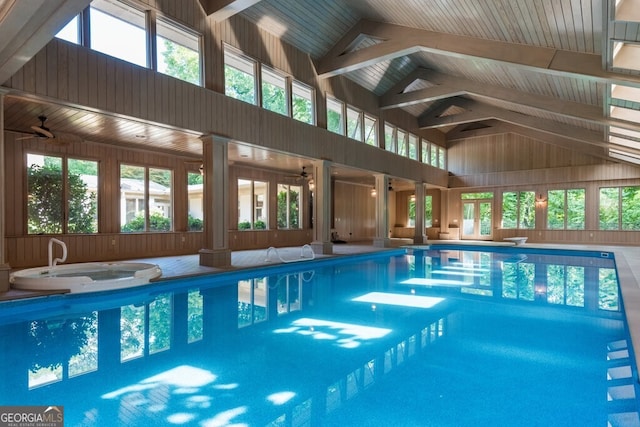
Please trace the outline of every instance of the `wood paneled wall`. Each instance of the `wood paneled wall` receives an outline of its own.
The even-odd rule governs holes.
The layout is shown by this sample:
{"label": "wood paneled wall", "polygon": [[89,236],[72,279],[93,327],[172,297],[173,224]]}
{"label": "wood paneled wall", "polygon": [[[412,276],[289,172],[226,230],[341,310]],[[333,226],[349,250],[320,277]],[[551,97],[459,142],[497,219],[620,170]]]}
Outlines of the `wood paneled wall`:
{"label": "wood paneled wall", "polygon": [[371,191],[372,187],[361,185],[353,184],[341,181],[334,181],[333,190],[333,224],[332,228],[336,231],[342,240],[353,241],[371,240],[375,237],[376,225],[375,198],[371,196]]}

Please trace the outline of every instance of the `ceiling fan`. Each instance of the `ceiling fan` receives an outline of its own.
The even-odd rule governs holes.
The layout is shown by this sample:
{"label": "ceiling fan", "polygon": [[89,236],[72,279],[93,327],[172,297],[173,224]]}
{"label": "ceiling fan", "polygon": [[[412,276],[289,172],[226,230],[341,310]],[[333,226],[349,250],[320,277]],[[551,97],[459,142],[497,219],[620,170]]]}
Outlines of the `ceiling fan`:
{"label": "ceiling fan", "polygon": [[311,179],[311,178],[310,174],[306,171],[306,166],[303,166],[300,173],[296,175],[290,175],[290,177],[298,179],[307,180]]}
{"label": "ceiling fan", "polygon": [[52,132],[45,124],[47,117],[43,115],[39,115],[37,119],[41,121],[39,125],[34,125],[30,126],[32,131],[30,136],[21,137],[16,140],[23,140],[32,138],[36,138],[46,140],[46,142],[61,144],[65,144],[70,143],[76,141],[81,141],[81,138],[75,135],[58,133],[57,135]]}

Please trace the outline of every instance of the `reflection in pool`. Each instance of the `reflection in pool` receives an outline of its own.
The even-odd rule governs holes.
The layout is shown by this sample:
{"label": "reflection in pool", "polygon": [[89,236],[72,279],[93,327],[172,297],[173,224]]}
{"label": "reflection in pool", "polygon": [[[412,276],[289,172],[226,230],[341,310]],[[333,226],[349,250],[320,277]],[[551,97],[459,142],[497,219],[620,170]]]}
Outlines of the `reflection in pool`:
{"label": "reflection in pool", "polygon": [[82,294],[0,304],[3,363],[0,405],[64,405],[65,426],[157,426],[457,425],[579,425],[639,425],[636,370],[619,295],[614,260],[586,253],[538,253],[520,248],[492,251],[449,248],[358,257],[352,262],[342,259],[200,277],[98,295]]}

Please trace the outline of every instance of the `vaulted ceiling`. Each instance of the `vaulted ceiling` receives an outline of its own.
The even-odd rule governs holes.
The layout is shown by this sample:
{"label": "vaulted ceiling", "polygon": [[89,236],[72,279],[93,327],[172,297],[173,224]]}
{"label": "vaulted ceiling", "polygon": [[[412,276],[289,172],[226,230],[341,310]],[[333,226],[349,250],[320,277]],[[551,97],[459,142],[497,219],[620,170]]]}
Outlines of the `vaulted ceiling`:
{"label": "vaulted ceiling", "polygon": [[[403,109],[416,117],[419,128],[440,130],[449,141],[474,135],[514,132],[577,151],[612,160],[611,148],[624,150],[623,161],[640,161],[640,47],[640,0],[597,0],[432,0],[428,2],[416,0],[199,0],[206,14],[219,21],[238,13],[310,55],[321,78],[342,75],[378,95],[380,109]],[[65,23],[89,4],[90,0],[0,0],[0,83],[8,78],[46,44]]]}

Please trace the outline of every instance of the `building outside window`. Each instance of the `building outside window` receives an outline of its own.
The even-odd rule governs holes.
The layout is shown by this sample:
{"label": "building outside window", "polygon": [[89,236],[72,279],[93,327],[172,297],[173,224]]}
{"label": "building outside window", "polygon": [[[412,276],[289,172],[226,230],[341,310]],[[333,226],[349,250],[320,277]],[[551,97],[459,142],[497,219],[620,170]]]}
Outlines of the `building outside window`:
{"label": "building outside window", "polygon": [[98,232],[98,162],[93,161],[34,154],[28,153],[27,158],[27,184],[28,188],[27,201],[27,234],[53,234],[70,233],[89,234]]}
{"label": "building outside window", "polygon": [[277,225],[279,229],[298,229],[302,228],[301,217],[301,203],[302,187],[293,185],[283,184],[278,184],[277,205]]}
{"label": "building outside window", "polygon": [[188,231],[203,231],[203,220],[204,216],[203,207],[203,199],[204,195],[203,191],[204,181],[202,174],[200,173],[189,172],[187,176],[188,213]]}
{"label": "building outside window", "polygon": [[120,168],[120,188],[121,232],[170,231],[172,227],[172,175],[170,170],[144,167],[123,164]]}
{"label": "building outside window", "polygon": [[238,230],[256,230],[267,229],[268,225],[268,184],[267,182],[238,179]]}

